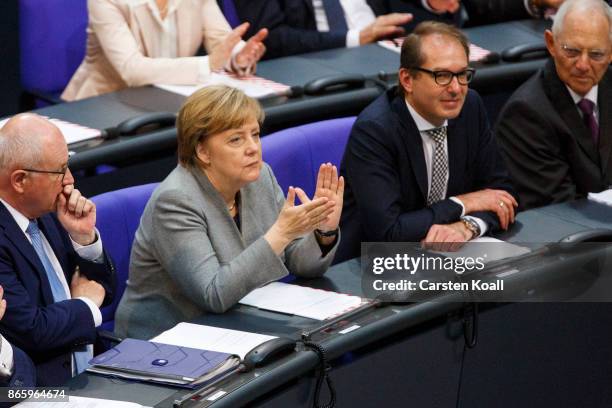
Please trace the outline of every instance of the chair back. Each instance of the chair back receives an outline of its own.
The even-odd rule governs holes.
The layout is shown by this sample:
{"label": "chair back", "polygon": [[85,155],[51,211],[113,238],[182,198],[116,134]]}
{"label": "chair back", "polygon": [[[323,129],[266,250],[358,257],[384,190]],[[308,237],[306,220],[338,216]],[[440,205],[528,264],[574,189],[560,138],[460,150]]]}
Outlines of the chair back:
{"label": "chair back", "polygon": [[135,233],[138,228],[143,211],[151,195],[159,183],[151,183],[122,189],[101,194],[92,198],[96,205],[97,219],[97,226],[103,241],[103,245],[113,260],[117,276],[117,286],[113,303],[102,309],[103,321],[102,329],[113,332],[114,324],[114,317],[116,309],[125,289],[129,273],[129,258]]}
{"label": "chair back", "polygon": [[271,166],[282,189],[286,193],[289,186],[301,187],[311,198],[316,188],[316,182],[319,166],[323,163],[331,162],[339,168],[345,148],[355,117],[342,118],[322,121],[282,130],[262,138],[263,159]]}
{"label": "chair back", "polygon": [[87,0],[19,0],[20,70],[21,79],[23,88],[29,92],[43,92],[47,94],[57,94],[61,93],[85,56],[86,42],[86,28],[88,20]]}

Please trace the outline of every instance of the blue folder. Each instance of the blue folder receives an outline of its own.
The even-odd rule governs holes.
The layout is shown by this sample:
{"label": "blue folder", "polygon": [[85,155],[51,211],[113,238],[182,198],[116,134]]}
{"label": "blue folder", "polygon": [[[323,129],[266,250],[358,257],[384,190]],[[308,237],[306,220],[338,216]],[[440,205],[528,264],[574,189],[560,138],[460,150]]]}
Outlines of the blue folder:
{"label": "blue folder", "polygon": [[124,378],[175,385],[183,387],[192,388],[213,380],[236,368],[241,360],[237,356],[226,353],[177,346],[134,339],[125,339],[115,347],[95,357],[89,362],[91,366],[87,371]]}

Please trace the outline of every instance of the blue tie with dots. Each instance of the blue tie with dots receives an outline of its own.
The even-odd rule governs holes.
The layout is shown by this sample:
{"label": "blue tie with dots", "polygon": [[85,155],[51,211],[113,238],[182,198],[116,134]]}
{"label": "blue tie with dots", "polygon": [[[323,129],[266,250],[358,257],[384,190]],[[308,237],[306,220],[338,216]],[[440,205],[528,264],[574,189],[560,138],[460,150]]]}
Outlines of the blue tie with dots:
{"label": "blue tie with dots", "polygon": [[[69,299],[60,279],[44,249],[40,230],[36,220],[30,220],[30,221],[26,230],[31,239],[32,245],[40,260],[44,268],[52,291],[54,302],[62,301]],[[78,351],[74,352],[77,373],[81,373],[89,366],[88,362],[92,356],[90,352],[86,350],[84,351]]]}

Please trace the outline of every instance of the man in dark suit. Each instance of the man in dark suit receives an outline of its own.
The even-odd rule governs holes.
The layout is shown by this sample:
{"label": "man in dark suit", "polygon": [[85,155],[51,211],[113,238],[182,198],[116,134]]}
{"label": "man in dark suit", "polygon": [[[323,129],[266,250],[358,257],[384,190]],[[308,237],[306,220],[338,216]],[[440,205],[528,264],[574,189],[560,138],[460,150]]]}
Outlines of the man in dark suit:
{"label": "man in dark suit", "polygon": [[414,20],[405,27],[407,31],[412,29],[411,25],[426,20],[440,21],[460,27],[481,25],[514,20],[543,17],[545,11],[558,8],[564,0],[436,0],[370,0],[376,4],[372,6],[377,15],[393,12],[411,12],[414,16]]}
{"label": "man in dark suit", "polygon": [[499,228],[506,229],[514,219],[514,208],[517,204],[512,194],[507,175],[491,134],[483,103],[478,95],[467,86],[474,72],[468,65],[469,50],[466,36],[454,27],[439,22],[426,22],[420,24],[405,40],[402,46],[398,88],[389,91],[377,99],[360,114],[351,132],[341,166],[341,172],[346,181],[344,204],[342,216],[342,238],[338,260],[358,256],[360,241],[421,241],[425,244],[463,242]]}
{"label": "man in dark suit", "polygon": [[79,193],[74,187],[74,180],[68,168],[68,150],[63,136],[57,127],[45,119],[35,114],[21,114],[10,119],[0,131],[0,283],[3,287],[8,306],[6,314],[0,324],[0,330],[9,341],[24,350],[36,364],[38,386],[62,385],[73,374],[84,370],[91,355],[91,346],[96,336],[96,326],[101,324],[100,306],[111,301],[115,283],[114,270],[103,250],[101,239],[95,227],[96,216],[94,204]]}
{"label": "man in dark suit", "polygon": [[410,14],[392,14],[376,17],[365,0],[357,0],[341,4],[339,0],[234,0],[239,19],[250,23],[247,37],[263,28],[268,28],[269,34],[265,41],[266,51],[264,58],[272,58],[327,49],[355,46],[371,43],[383,38],[400,36],[405,32],[400,26],[411,20]]}
{"label": "man in dark suit", "polygon": [[542,70],[538,72],[514,93],[500,113],[500,118],[495,128],[495,133],[520,198],[521,206],[526,209],[585,197],[590,192],[598,192],[609,188],[612,183],[612,71],[609,64],[612,59],[612,15],[609,7],[599,0],[567,0],[565,4],[560,8],[551,31],[545,33],[546,43],[552,58]]}

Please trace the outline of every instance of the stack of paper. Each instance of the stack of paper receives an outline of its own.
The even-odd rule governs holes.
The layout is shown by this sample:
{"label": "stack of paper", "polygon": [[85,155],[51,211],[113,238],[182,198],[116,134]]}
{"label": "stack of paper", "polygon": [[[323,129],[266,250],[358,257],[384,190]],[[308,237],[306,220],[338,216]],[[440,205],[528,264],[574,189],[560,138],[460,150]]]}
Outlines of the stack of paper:
{"label": "stack of paper", "polygon": [[271,336],[247,332],[187,323],[180,323],[150,340],[154,342],[214,351],[238,355],[242,360],[247,353],[257,346],[267,341],[275,338],[275,336]]}
{"label": "stack of paper", "polygon": [[[65,139],[67,144],[75,143],[99,137],[102,135],[100,130],[61,120],[58,119],[45,117],[47,119],[58,127]],[[0,121],[0,127],[1,129],[10,118]]]}
{"label": "stack of paper", "polygon": [[[474,44],[469,45],[470,50],[470,54],[469,59],[470,62],[476,62],[480,61],[489,55],[492,52]],[[404,38],[396,38],[398,39],[378,41],[378,44],[383,47],[399,54],[403,43]]]}
{"label": "stack of paper", "polygon": [[[441,252],[433,251],[441,254],[449,258],[468,258],[475,259],[480,258],[485,265],[493,262],[508,258],[513,258],[530,253],[531,249],[490,237],[480,237],[466,243],[462,248],[457,251],[451,252]],[[460,274],[464,272],[455,272]]]}
{"label": "stack of paper", "polygon": [[359,296],[354,296],[328,291],[278,282],[273,282],[265,286],[254,290],[239,301],[239,303],[267,310],[306,317],[318,320],[323,320],[338,316],[358,307],[362,304],[362,300]]}
{"label": "stack of paper", "polygon": [[62,402],[44,401],[24,401],[15,406],[19,408],[146,408],[138,404],[124,401],[111,400],[73,396],[69,396],[69,401]]}
{"label": "stack of paper", "polygon": [[610,206],[612,206],[612,189],[608,189],[599,193],[594,193],[592,192],[588,193],[588,199],[598,203]]}
{"label": "stack of paper", "polygon": [[177,85],[155,84],[155,86],[164,90],[186,96],[190,95],[202,87],[213,85],[225,85],[242,90],[247,95],[254,98],[261,98],[278,95],[284,95],[288,94],[290,87],[286,85],[267,79],[251,75],[243,77],[238,77],[234,74],[223,71],[223,72],[213,72],[206,81],[202,83],[194,85]]}

